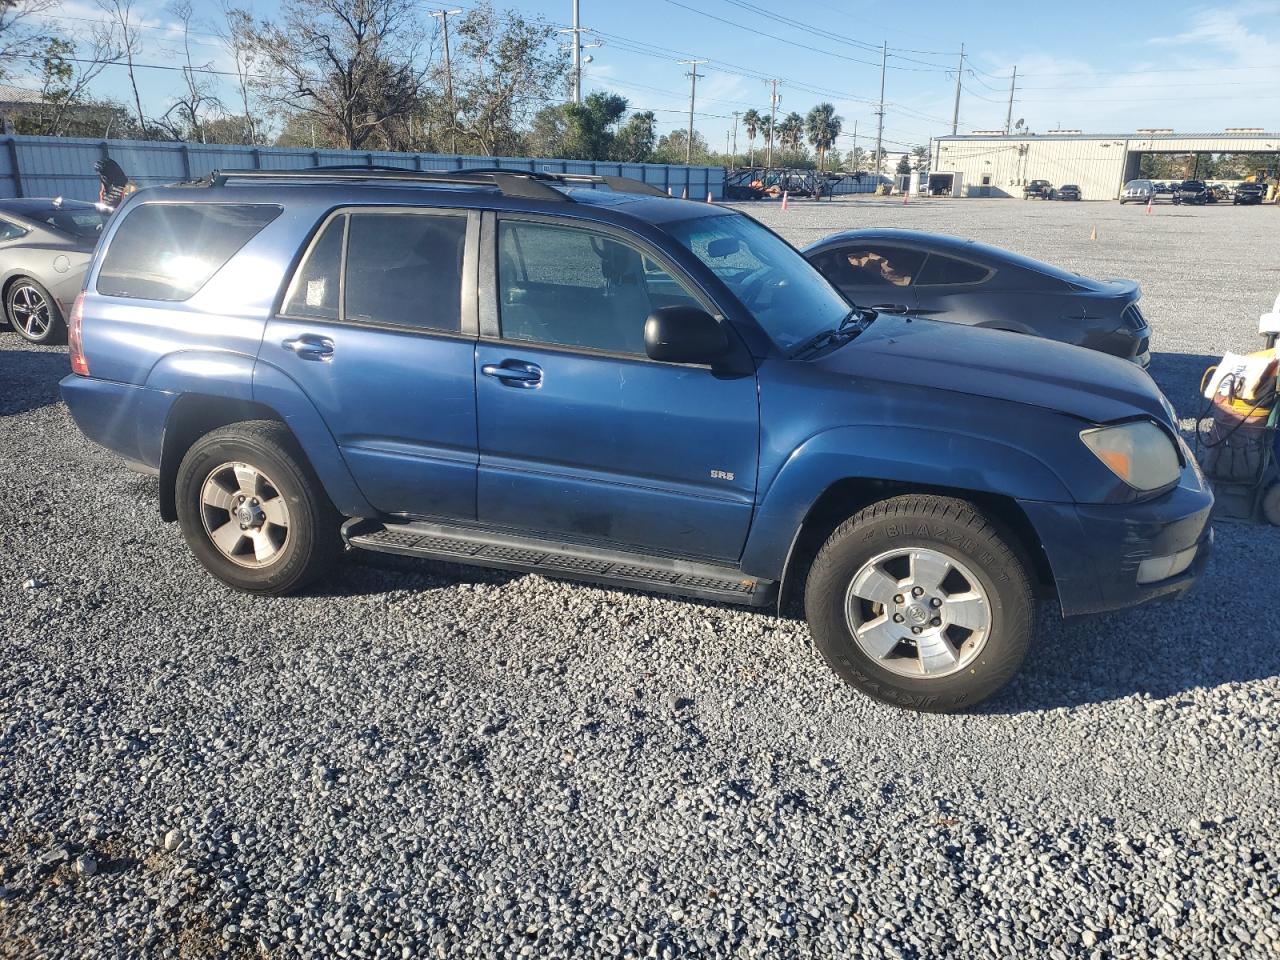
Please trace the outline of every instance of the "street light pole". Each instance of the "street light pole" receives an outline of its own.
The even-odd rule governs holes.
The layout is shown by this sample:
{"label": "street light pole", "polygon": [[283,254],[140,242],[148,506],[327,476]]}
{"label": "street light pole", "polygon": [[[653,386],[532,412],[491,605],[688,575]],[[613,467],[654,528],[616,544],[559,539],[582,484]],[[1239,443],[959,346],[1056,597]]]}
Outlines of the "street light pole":
{"label": "street light pole", "polygon": [[443,45],[446,74],[446,93],[449,112],[449,123],[450,149],[452,153],[457,154],[456,133],[456,110],[452,82],[448,27],[448,20],[450,16],[461,15],[464,11],[456,8],[433,10],[429,11],[429,16],[440,18],[443,36]]}

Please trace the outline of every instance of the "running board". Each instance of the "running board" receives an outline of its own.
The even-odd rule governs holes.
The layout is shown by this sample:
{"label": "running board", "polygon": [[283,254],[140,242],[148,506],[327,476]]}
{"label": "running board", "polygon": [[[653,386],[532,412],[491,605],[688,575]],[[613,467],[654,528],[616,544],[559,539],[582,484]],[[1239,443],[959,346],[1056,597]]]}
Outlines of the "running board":
{"label": "running board", "polygon": [[512,536],[458,525],[420,521],[393,523],[358,518],[345,522],[341,532],[347,543],[360,549],[586,581],[625,588],[689,596],[729,603],[763,606],[771,604],[776,596],[776,583],[745,576],[736,568],[656,556],[611,551],[564,542]]}

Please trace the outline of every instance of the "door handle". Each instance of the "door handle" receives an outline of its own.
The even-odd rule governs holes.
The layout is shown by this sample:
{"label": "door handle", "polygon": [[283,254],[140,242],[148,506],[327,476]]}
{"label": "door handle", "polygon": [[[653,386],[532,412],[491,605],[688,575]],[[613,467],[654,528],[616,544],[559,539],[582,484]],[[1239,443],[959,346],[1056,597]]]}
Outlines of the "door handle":
{"label": "door handle", "polygon": [[871,309],[881,313],[894,314],[905,314],[909,312],[909,308],[903,304],[884,303],[872,305]]}
{"label": "door handle", "polygon": [[334,342],[331,338],[310,334],[304,334],[297,337],[284,340],[281,345],[285,349],[291,350],[301,359],[321,362],[331,360],[334,352]]}
{"label": "door handle", "polygon": [[499,380],[504,385],[523,388],[534,388],[540,386],[542,379],[542,371],[540,367],[533,363],[511,359],[507,359],[498,364],[486,364],[481,367],[482,374]]}

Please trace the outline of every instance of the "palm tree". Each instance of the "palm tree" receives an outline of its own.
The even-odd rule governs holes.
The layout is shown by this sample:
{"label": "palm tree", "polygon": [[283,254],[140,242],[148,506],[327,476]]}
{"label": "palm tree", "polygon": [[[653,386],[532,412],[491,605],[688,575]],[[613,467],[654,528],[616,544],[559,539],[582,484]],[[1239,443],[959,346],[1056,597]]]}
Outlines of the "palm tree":
{"label": "palm tree", "polygon": [[842,129],[842,118],[835,114],[834,106],[829,103],[821,103],[810,110],[805,122],[806,130],[809,141],[814,147],[818,155],[819,171],[823,169],[826,152],[831,148]]}
{"label": "palm tree", "polygon": [[801,148],[804,135],[804,120],[798,113],[792,112],[778,122],[778,142],[782,148],[797,151]]}
{"label": "palm tree", "polygon": [[760,130],[763,141],[764,140],[766,147],[770,146],[774,141],[776,131],[775,130],[772,118],[763,114],[760,123]]}
{"label": "palm tree", "polygon": [[744,112],[741,118],[747,135],[750,147],[750,155],[749,166],[754,166],[754,141],[761,126],[763,118],[758,111],[753,108]]}

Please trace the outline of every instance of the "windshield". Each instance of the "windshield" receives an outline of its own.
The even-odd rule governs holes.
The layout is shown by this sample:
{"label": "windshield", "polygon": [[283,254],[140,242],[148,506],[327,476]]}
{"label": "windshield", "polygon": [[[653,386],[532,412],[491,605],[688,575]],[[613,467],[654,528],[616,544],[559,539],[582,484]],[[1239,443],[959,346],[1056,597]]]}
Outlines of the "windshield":
{"label": "windshield", "polygon": [[1195,190],[1204,188],[1204,183],[1199,181],[1191,180],[1183,182],[1181,186],[1184,189]]}
{"label": "windshield", "polygon": [[37,214],[33,218],[64,233],[80,238],[95,239],[99,236],[107,219],[107,215],[94,207],[72,209],[62,208],[51,208]]}
{"label": "windshield", "polygon": [[746,215],[714,215],[668,224],[667,231],[713,272],[732,292],[780,349],[786,352],[820,332],[838,327],[849,311],[849,304],[797,250]]}

